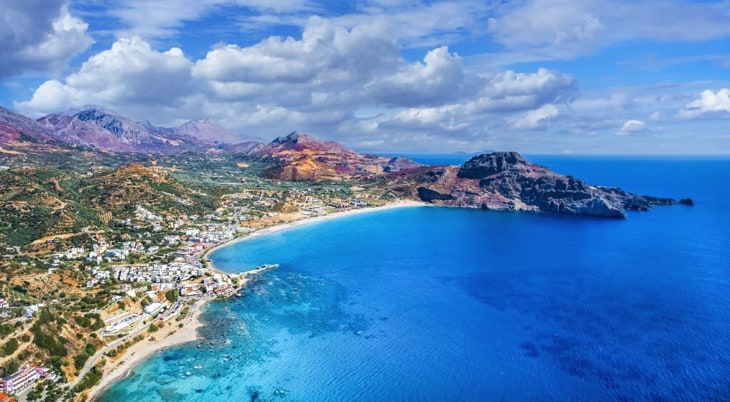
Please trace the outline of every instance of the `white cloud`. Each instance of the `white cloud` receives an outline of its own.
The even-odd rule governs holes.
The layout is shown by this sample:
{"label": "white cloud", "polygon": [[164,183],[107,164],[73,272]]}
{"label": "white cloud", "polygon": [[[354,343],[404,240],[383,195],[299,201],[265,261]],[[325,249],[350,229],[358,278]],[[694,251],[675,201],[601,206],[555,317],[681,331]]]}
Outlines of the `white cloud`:
{"label": "white cloud", "polygon": [[702,92],[700,98],[689,103],[676,115],[680,118],[689,119],[712,116],[717,116],[730,117],[730,88],[721,88],[715,92],[709,89]]}
{"label": "white cloud", "polygon": [[[15,103],[24,112],[37,115],[89,104],[100,104],[136,119],[149,119],[157,125],[203,117],[212,119],[237,132],[265,138],[293,130],[310,131],[325,138],[337,140],[341,136],[371,144],[381,141],[392,144],[401,139],[427,135],[431,145],[448,139],[453,145],[483,140],[488,125],[494,134],[508,136],[516,130],[542,130],[559,114],[557,105],[569,103],[575,91],[575,80],[566,74],[541,68],[533,72],[502,71],[485,73],[467,70],[461,57],[442,45],[424,53],[422,61],[406,62],[387,24],[371,24],[346,28],[329,19],[311,17],[300,38],[270,37],[250,46],[220,45],[210,50],[201,60],[190,60],[179,47],[158,51],[147,41],[138,37],[118,39],[111,47],[88,58],[79,69],[63,79],[49,80],[38,87],[29,101]],[[363,114],[364,109],[378,112]]]}
{"label": "white cloud", "polygon": [[623,125],[616,135],[628,135],[646,132],[650,131],[648,127],[645,122],[638,120],[627,120]]}
{"label": "white cloud", "polygon": [[57,80],[46,81],[35,92],[29,101],[15,104],[20,109],[34,114],[55,112],[65,107],[79,106],[86,104],[96,104],[123,108],[127,105],[153,105],[157,107],[181,105],[181,98],[191,94],[191,80],[190,69],[192,64],[179,48],[172,48],[164,52],[159,52],[152,49],[148,43],[138,38],[117,40],[109,50],[103,51],[89,58],[81,67],[79,71],[68,76],[63,83]]}
{"label": "white cloud", "polygon": [[485,31],[484,20],[492,8],[489,3],[482,0],[463,0],[457,2],[451,1],[416,2],[412,1],[378,1],[379,5],[372,7],[363,7],[362,12],[357,14],[349,14],[333,18],[337,23],[348,27],[364,25],[376,20],[389,26],[397,36],[402,46],[409,48],[416,48],[436,47],[451,44],[463,39],[479,36]]}
{"label": "white cloud", "polygon": [[592,40],[605,29],[599,18],[591,12],[589,2],[578,2],[567,0],[537,0],[535,1],[528,1],[516,6],[506,6],[507,10],[504,14],[498,17],[489,19],[488,24],[489,30],[500,42],[510,46],[538,46],[556,44],[569,44],[588,41]]}
{"label": "white cloud", "polygon": [[730,35],[730,27],[727,16],[727,2],[689,2],[678,0],[670,0],[658,5],[654,2],[629,2],[618,0],[524,0],[499,6],[494,17],[489,19],[488,27],[495,40],[509,47],[526,52],[534,58],[569,58],[594,52],[598,48],[631,40],[643,39],[690,42],[718,39]]}
{"label": "white cloud", "polygon": [[569,101],[576,90],[576,81],[568,75],[540,67],[536,73],[517,73],[511,70],[485,76],[486,84],[482,86],[477,99],[471,104],[471,112],[498,112],[521,111],[538,108],[547,103],[559,103]]}
{"label": "white cloud", "polygon": [[236,45],[221,46],[209,52],[205,58],[196,63],[194,73],[196,77],[215,82],[230,82],[264,84],[273,83],[286,83],[290,84],[335,82],[340,81],[366,80],[373,74],[384,68],[391,68],[398,58],[399,49],[392,37],[387,33],[383,27],[376,24],[353,28],[349,30],[335,25],[331,21],[318,17],[311,17],[303,32],[301,41],[293,38],[270,37],[250,47],[240,47]]}
{"label": "white cloud", "polygon": [[512,128],[517,129],[533,129],[544,128],[547,123],[559,115],[559,110],[557,106],[553,104],[547,104],[537,109],[531,110],[526,112],[517,119],[513,121]]}
{"label": "white cloud", "polygon": [[65,65],[71,58],[87,49],[94,42],[87,34],[88,24],[69,14],[66,0],[51,0],[43,2],[31,1],[0,0],[0,78],[22,74],[29,71],[48,71],[57,69]]}
{"label": "white cloud", "polygon": [[457,100],[463,94],[464,72],[461,58],[456,54],[450,53],[447,47],[443,46],[428,52],[421,63],[415,63],[401,66],[399,70],[390,76],[375,80],[368,85],[368,90],[375,100],[387,104],[402,106],[411,106],[441,104]]}

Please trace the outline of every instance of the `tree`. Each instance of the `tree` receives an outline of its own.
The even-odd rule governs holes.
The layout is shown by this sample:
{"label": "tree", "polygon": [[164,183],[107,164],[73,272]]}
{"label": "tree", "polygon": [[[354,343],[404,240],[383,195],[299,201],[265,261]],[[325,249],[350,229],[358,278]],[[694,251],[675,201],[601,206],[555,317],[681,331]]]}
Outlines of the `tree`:
{"label": "tree", "polygon": [[4,347],[6,355],[11,355],[16,351],[17,351],[19,345],[17,339],[13,338],[12,338],[6,342]]}
{"label": "tree", "polygon": [[17,360],[13,359],[7,364],[6,369],[6,375],[10,375],[16,373],[19,369],[19,364]]}
{"label": "tree", "polygon": [[178,299],[178,293],[177,289],[170,289],[172,290],[168,290],[165,294],[166,299],[172,303],[175,303]]}

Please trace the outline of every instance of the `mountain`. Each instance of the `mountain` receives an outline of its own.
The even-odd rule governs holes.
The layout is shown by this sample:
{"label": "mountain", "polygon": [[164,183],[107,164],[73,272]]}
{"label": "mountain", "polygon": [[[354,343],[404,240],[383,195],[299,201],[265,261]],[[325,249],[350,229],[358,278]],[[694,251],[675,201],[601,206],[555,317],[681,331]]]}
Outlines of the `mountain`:
{"label": "mountain", "polygon": [[320,141],[308,135],[296,132],[292,132],[286,136],[276,138],[270,143],[252,152],[255,156],[273,159],[276,163],[267,173],[269,177],[283,180],[304,181],[338,181],[350,179],[361,179],[409,168],[423,166],[416,162],[400,157],[392,158],[360,154],[334,142]]}
{"label": "mountain", "polygon": [[389,187],[405,196],[411,197],[438,205],[477,208],[492,210],[526,211],[622,218],[626,217],[625,210],[645,211],[656,205],[670,205],[676,202],[672,199],[637,195],[612,187],[591,186],[578,179],[556,173],[542,166],[531,163],[515,152],[496,152],[475,156],[461,166],[445,166],[425,167],[406,170],[389,175]]}
{"label": "mountain", "polygon": [[220,143],[235,144],[241,140],[233,133],[207,119],[201,120],[192,120],[173,130],[176,134],[193,138],[205,143]]}
{"label": "mountain", "polygon": [[[614,188],[589,185],[572,177],[558,174],[546,168],[529,162],[516,152],[485,153],[475,156],[461,166],[425,166],[403,157],[392,158],[358,153],[338,143],[318,140],[308,135],[296,132],[275,139],[267,144],[252,141],[233,144],[220,142],[235,139],[233,135],[211,122],[204,120],[191,121],[177,128],[165,128],[133,121],[108,110],[92,106],[47,116],[36,121],[0,108],[0,160],[37,151],[37,159],[68,158],[80,152],[53,140],[121,152],[174,154],[187,151],[199,153],[232,153],[265,162],[264,176],[278,180],[319,182],[362,181],[382,183],[392,191],[405,197],[418,199],[440,205],[502,210],[513,210],[613,217],[626,217],[625,210],[647,210],[655,205],[668,205],[676,202],[671,199],[636,195]],[[139,198],[154,197],[156,185],[148,185]],[[44,149],[61,150],[66,154],[42,153]],[[123,189],[107,189],[109,194],[123,194]],[[104,203],[113,204],[113,198],[105,199]],[[176,205],[164,202],[169,208]]]}
{"label": "mountain", "polygon": [[205,142],[194,137],[178,133],[173,129],[159,128],[147,123],[139,123],[113,112],[97,106],[88,106],[42,117],[37,121],[57,139],[71,144],[90,145],[100,149],[122,152],[161,153],[175,153],[198,150],[205,146]]}
{"label": "mountain", "polygon": [[7,155],[20,154],[42,148],[54,147],[52,143],[54,138],[51,132],[37,123],[36,121],[27,117],[10,111],[4,108],[0,107],[0,152]]}

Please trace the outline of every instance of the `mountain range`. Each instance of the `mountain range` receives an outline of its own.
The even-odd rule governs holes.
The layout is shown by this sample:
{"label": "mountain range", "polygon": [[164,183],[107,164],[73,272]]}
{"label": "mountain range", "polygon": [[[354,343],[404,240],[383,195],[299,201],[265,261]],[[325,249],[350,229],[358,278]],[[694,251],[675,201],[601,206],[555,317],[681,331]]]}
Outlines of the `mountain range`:
{"label": "mountain range", "polygon": [[157,127],[147,122],[137,122],[95,105],[42,117],[36,121],[0,108],[0,160],[31,152],[72,152],[80,147],[87,152],[110,152],[122,154],[174,154],[185,152],[208,154],[231,153],[241,158],[264,162],[263,175],[271,179],[290,181],[329,182],[346,181],[380,183],[390,193],[439,205],[499,210],[512,210],[623,218],[626,210],[648,210],[651,206],[675,204],[676,200],[627,193],[621,189],[589,185],[575,178],[556,173],[547,168],[529,162],[516,152],[496,152],[477,155],[461,166],[426,166],[403,157],[386,157],[358,153],[338,143],[322,141],[298,132],[279,137],[268,143],[253,141],[236,142],[234,135],[210,121],[202,120],[188,122],[177,128]]}

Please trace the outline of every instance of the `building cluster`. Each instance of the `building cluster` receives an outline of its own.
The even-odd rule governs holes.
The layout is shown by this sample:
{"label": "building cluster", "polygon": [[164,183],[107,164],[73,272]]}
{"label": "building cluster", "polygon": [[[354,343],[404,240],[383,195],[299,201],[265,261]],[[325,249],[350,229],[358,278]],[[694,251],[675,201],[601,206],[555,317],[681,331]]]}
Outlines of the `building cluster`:
{"label": "building cluster", "polygon": [[40,366],[36,366],[28,364],[24,364],[17,372],[0,380],[2,391],[7,394],[18,394],[33,386],[40,380],[46,379],[53,381],[57,378],[55,374],[44,367]]}
{"label": "building cluster", "polygon": [[205,275],[206,269],[188,263],[174,262],[165,264],[140,264],[115,266],[111,275],[117,280],[121,282],[171,283],[183,282],[190,279],[199,277]]}

